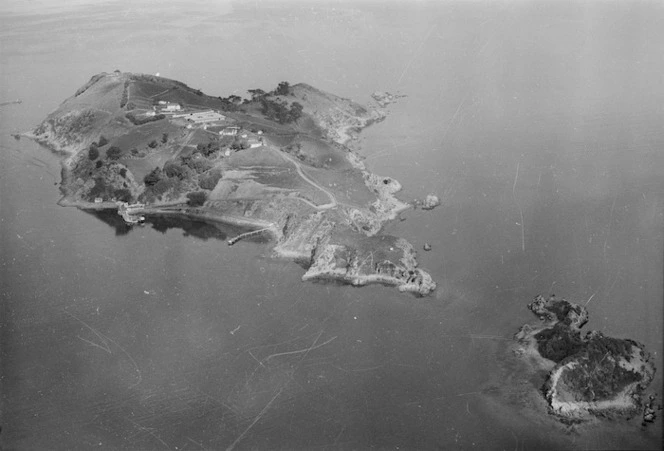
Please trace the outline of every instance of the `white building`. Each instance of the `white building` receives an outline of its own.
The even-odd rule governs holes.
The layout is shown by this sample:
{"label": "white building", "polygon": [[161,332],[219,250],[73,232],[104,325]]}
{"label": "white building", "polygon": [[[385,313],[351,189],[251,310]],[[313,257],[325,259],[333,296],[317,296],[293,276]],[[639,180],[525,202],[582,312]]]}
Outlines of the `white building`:
{"label": "white building", "polygon": [[247,141],[251,149],[252,148],[257,148],[263,146],[263,141],[255,138],[249,138]]}
{"label": "white building", "polygon": [[227,127],[220,131],[219,134],[223,136],[236,136],[240,129],[240,127],[236,127],[232,126],[234,127]]}

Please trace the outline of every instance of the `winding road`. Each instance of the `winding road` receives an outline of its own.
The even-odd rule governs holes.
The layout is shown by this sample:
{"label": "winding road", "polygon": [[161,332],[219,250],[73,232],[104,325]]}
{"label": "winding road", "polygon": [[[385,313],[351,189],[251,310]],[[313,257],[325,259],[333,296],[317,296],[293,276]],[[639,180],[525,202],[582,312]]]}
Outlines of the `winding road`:
{"label": "winding road", "polygon": [[336,199],[334,195],[329,191],[318,184],[302,171],[301,164],[288,155],[283,152],[277,150],[271,149],[287,160],[291,162],[295,167],[299,175],[307,182],[316,188],[323,192],[330,198],[330,202],[326,204],[321,205],[317,205],[305,199],[301,199],[313,207],[319,210],[326,210],[336,208],[338,204]]}

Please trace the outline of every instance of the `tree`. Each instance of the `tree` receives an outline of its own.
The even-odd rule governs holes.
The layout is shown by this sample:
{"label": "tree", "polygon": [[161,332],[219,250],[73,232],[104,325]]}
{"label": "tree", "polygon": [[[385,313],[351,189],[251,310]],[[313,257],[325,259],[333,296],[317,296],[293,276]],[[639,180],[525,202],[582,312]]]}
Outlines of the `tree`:
{"label": "tree", "polygon": [[288,122],[293,122],[300,118],[303,112],[303,107],[301,104],[297,102],[293,102],[290,107]]}
{"label": "tree", "polygon": [[199,186],[204,189],[209,190],[213,190],[216,186],[219,180],[222,176],[221,171],[216,170],[210,172],[207,176],[202,176],[199,182]]}
{"label": "tree", "polygon": [[246,149],[250,147],[246,140],[240,138],[236,136],[233,142],[230,146],[231,149],[236,151]]}
{"label": "tree", "polygon": [[204,191],[199,191],[195,192],[187,193],[188,205],[193,207],[202,206],[205,202],[207,199],[207,193]]}
{"label": "tree", "polygon": [[186,177],[186,169],[180,165],[175,162],[171,161],[166,163],[163,171],[169,179],[175,177],[181,180]]}
{"label": "tree", "polygon": [[251,100],[254,101],[266,95],[265,91],[261,89],[250,89],[252,90],[248,90],[248,92],[251,96]]}
{"label": "tree", "polygon": [[98,158],[99,156],[98,146],[94,143],[92,143],[89,148],[88,156],[90,160],[94,160]]}
{"label": "tree", "polygon": [[101,197],[106,197],[103,195],[105,195],[107,187],[102,178],[98,178],[94,179],[95,184],[89,192],[89,196],[92,198]]}
{"label": "tree", "polygon": [[283,81],[278,84],[278,85],[275,91],[274,90],[275,95],[287,96],[290,92],[290,86],[288,82],[284,81]]}
{"label": "tree", "polygon": [[122,188],[121,189],[117,189],[114,193],[114,197],[120,201],[125,202],[131,202],[133,197],[131,193],[128,189]]}
{"label": "tree", "polygon": [[220,143],[216,141],[213,141],[208,143],[205,149],[202,153],[204,156],[208,157],[217,151],[221,149]]}
{"label": "tree", "polygon": [[241,103],[242,99],[242,98],[236,95],[230,95],[227,99],[232,103],[236,105],[238,105]]}
{"label": "tree", "polygon": [[116,146],[112,146],[112,147],[108,149],[106,153],[108,158],[112,160],[118,160],[121,156],[123,152],[120,148]]}
{"label": "tree", "polygon": [[162,138],[162,143],[167,143],[168,141],[168,133],[163,133]]}
{"label": "tree", "polygon": [[154,167],[156,168],[144,177],[144,184],[147,186],[153,186],[157,184],[163,177],[163,173],[160,167]]}
{"label": "tree", "polygon": [[196,172],[196,173],[201,174],[205,172],[210,169],[211,169],[212,165],[207,159],[199,156],[196,158],[189,158],[185,161],[183,158],[183,163],[185,163],[188,167]]}

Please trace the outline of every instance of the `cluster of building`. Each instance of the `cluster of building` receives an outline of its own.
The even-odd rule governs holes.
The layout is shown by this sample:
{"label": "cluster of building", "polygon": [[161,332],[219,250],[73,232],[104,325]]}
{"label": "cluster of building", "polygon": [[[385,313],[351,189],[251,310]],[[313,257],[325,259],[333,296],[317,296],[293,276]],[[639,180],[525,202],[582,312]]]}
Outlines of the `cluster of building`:
{"label": "cluster of building", "polygon": [[[160,100],[153,110],[147,114],[154,115],[158,112],[161,114],[168,114],[170,117],[184,119],[191,123],[186,128],[191,128],[196,125],[201,125],[206,129],[213,124],[227,120],[226,116],[215,110],[195,111],[184,112],[181,104]],[[249,144],[250,148],[256,148],[263,145],[262,137],[249,136],[246,134],[241,134],[241,128],[237,126],[227,126],[218,132],[220,136],[239,136],[244,139]],[[258,131],[257,135],[262,135],[262,131]]]}
{"label": "cluster of building", "polygon": [[155,115],[157,111],[162,114],[168,114],[174,118],[182,118],[197,124],[205,124],[222,121],[227,117],[217,111],[211,110],[187,112],[183,112],[183,108],[181,104],[161,100],[153,110]]}
{"label": "cluster of building", "polygon": [[178,103],[173,103],[165,101],[161,101],[157,102],[160,107],[160,111],[163,112],[173,112],[180,111],[182,110],[182,106]]}

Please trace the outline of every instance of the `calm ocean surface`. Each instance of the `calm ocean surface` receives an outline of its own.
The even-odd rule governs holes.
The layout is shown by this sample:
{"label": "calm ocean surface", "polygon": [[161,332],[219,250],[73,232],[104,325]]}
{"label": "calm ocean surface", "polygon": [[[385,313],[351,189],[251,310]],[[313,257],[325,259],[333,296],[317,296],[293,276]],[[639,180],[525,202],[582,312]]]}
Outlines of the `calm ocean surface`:
{"label": "calm ocean surface", "polygon": [[[659,449],[662,435],[661,421],[641,433],[638,419],[565,428],[544,414],[535,394],[541,380],[525,376],[507,346],[522,323],[536,321],[525,306],[535,295],[553,293],[588,305],[591,319],[586,328],[641,341],[652,352],[658,371],[651,390],[662,387],[664,232],[664,117],[663,8],[657,3],[424,3],[310,4],[174,2],[78,2],[65,9],[50,1],[24,3],[12,0],[0,6],[0,103],[20,99],[24,103],[0,108],[0,445],[10,449],[391,449]],[[161,223],[122,233],[93,215],[58,206],[59,157],[27,140],[14,140],[9,133],[29,130],[97,72],[117,70],[166,75],[212,95],[245,94],[247,89],[273,87],[280,81],[302,82],[365,103],[376,89],[406,94],[383,122],[363,131],[361,152],[372,171],[399,179],[404,201],[436,192],[444,202],[432,212],[408,211],[407,220],[388,225],[385,232],[406,238],[418,248],[428,241],[434,249],[418,259],[440,284],[433,296],[419,299],[380,286],[360,288],[300,282],[303,270],[293,262],[271,259],[269,245],[243,241],[230,248],[222,239],[227,232],[203,224]]]}

